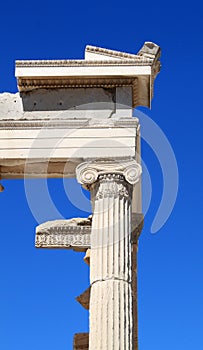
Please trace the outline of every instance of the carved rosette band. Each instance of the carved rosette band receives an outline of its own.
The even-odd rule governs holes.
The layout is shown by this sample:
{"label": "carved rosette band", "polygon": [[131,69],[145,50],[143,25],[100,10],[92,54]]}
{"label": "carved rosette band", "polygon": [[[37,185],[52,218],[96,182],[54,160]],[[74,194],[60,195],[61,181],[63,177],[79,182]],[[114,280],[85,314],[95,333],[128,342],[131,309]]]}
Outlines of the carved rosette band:
{"label": "carved rosette band", "polygon": [[102,161],[95,161],[85,162],[79,165],[76,169],[76,174],[78,182],[88,189],[89,189],[91,185],[99,179],[101,180],[103,176],[110,175],[115,176],[115,179],[120,176],[124,178],[129,184],[134,185],[139,182],[142,171],[141,165],[137,163],[133,158],[129,160],[118,161],[120,160],[114,161],[110,161],[106,160]]}

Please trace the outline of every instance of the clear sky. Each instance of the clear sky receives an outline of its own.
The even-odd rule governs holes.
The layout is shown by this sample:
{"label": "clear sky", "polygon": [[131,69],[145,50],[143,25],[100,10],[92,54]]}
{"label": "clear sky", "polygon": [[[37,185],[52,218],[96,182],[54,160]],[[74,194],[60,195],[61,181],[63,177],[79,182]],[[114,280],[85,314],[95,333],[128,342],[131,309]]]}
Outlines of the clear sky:
{"label": "clear sky", "polygon": [[[155,121],[168,139],[174,151],[179,171],[179,186],[177,200],[172,213],[165,225],[155,234],[151,234],[151,227],[161,199],[163,187],[162,169],[152,147],[142,141],[142,158],[150,175],[152,186],[152,196],[150,206],[145,218],[145,225],[140,239],[139,250],[139,336],[140,350],[203,350],[203,278],[202,193],[202,105],[202,63],[203,57],[202,20],[203,4],[195,0],[191,2],[181,1],[159,2],[147,1],[75,1],[40,1],[8,0],[0,4],[0,91],[17,92],[14,70],[14,59],[38,59],[83,58],[85,45],[89,44],[136,54],[145,41],[153,41],[162,47],[162,70],[155,83],[155,97],[152,103],[152,109],[138,108]],[[5,191],[0,194],[1,211],[0,236],[0,350],[53,350],[72,349],[73,333],[88,331],[88,313],[73,299],[88,287],[88,268],[82,260],[83,254],[70,251],[37,250],[34,246],[34,234],[37,223],[31,212],[26,199],[23,180],[4,180]],[[67,218],[88,215],[72,205],[67,197],[63,181],[54,179],[47,182],[51,197],[57,209]],[[40,180],[34,180],[32,186],[40,187]],[[39,208],[41,201],[38,197],[37,201]],[[71,179],[66,185],[72,185]]]}

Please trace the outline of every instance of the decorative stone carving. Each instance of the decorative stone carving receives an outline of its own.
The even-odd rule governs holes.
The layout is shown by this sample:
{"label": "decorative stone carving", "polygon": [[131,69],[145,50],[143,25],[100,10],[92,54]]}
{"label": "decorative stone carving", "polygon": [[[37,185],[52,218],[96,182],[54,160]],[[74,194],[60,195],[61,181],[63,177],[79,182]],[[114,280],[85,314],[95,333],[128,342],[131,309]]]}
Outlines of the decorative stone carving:
{"label": "decorative stone carving", "polygon": [[[80,183],[91,190],[94,211],[93,216],[91,238],[91,253],[90,276],[91,289],[90,306],[90,323],[89,350],[98,350],[123,349],[134,350],[135,338],[133,334],[136,332],[135,318],[132,317],[132,308],[136,309],[135,300],[135,293],[132,282],[134,279],[132,276],[133,260],[132,253],[132,208],[131,208],[133,184],[138,183],[141,173],[141,167],[133,158],[128,160],[112,161],[106,161],[102,160],[86,162],[79,165],[76,169],[77,178]],[[137,234],[135,227],[133,232]]]}
{"label": "decorative stone carving", "polygon": [[54,248],[73,249],[79,251],[86,251],[91,245],[91,216],[87,219],[83,218],[78,218],[67,220],[60,220],[50,221],[37,226],[36,231],[36,239],[35,246],[38,248]]}
{"label": "decorative stone carving", "polygon": [[114,198],[120,197],[118,198],[126,198],[131,197],[132,187],[127,184],[123,176],[118,174],[105,174],[103,175],[99,175],[98,180],[99,188],[96,192],[95,199],[111,197]]}
{"label": "decorative stone carving", "polygon": [[110,160],[111,161],[105,160],[98,160],[83,163],[79,165],[76,169],[76,174],[78,182],[83,185],[87,188],[92,184],[97,181],[98,177],[102,175],[110,174],[117,175],[122,175],[128,183],[132,185],[136,184],[139,180],[142,172],[141,165],[137,163],[133,158],[128,160],[114,160],[116,161]]}
{"label": "decorative stone carving", "polygon": [[[137,55],[111,50],[89,46],[86,47],[85,54],[85,59],[81,60],[30,60],[16,61],[16,75],[18,83],[18,89],[22,92],[27,92],[42,88],[48,89],[59,88],[89,88],[93,87],[98,88],[109,88],[121,86],[128,86],[132,87],[133,101],[133,107],[140,105],[150,106],[151,102],[151,92],[154,79],[159,70],[160,64],[159,60],[160,52],[159,46],[153,43],[145,43]],[[138,90],[142,90],[141,94]],[[153,77],[151,81],[152,74]]]}
{"label": "decorative stone carving", "polygon": [[[103,55],[103,59],[105,56],[105,60],[112,59],[126,60],[127,59],[138,60],[136,61],[140,62],[142,61],[140,56],[139,55],[131,54],[123,52],[113,50],[105,49],[107,48],[96,47],[91,45],[87,45],[85,49],[85,59],[89,60],[91,57],[95,57],[94,58],[95,61],[96,57],[101,60]],[[94,54],[94,56],[90,55],[90,54]]]}
{"label": "decorative stone carving", "polygon": [[[114,129],[119,127],[126,128],[135,128],[135,129],[139,126],[139,122],[138,118],[128,118],[112,119],[104,120],[106,119],[100,120],[91,120],[87,118],[79,119],[71,119],[65,120],[67,119],[59,120],[30,120],[0,120],[0,130],[18,130],[39,129],[43,128],[50,129],[73,129],[71,128],[78,129],[83,128],[87,129],[94,126],[96,128],[100,127],[103,129],[107,128],[112,128]],[[23,113],[20,114],[21,118],[24,117]]]}

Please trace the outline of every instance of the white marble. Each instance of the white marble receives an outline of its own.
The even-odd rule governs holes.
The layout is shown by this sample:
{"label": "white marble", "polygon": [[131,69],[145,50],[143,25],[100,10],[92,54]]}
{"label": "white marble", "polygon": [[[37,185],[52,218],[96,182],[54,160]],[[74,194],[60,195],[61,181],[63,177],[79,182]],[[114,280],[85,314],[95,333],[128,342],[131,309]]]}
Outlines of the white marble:
{"label": "white marble", "polygon": [[46,248],[51,249],[55,248],[66,249],[72,249],[78,251],[86,251],[91,245],[91,217],[87,218],[88,219],[82,218],[77,218],[66,220],[57,220],[49,221],[40,225],[36,226],[36,235],[35,244],[36,248]]}
{"label": "white marble", "polygon": [[16,67],[15,74],[17,78],[19,91],[29,92],[41,88],[82,88],[111,88],[128,86],[132,88],[132,99],[133,107],[141,105],[150,106],[153,93],[153,86],[154,80],[160,68],[159,55],[160,57],[160,47],[153,43],[145,43],[137,55],[134,55],[117,51],[110,50],[87,46],[85,54],[85,59],[81,60],[28,60],[16,61]]}
{"label": "white marble", "polygon": [[133,297],[132,274],[132,246],[131,242],[132,222],[132,199],[133,185],[139,181],[141,173],[141,169],[138,163],[134,160],[123,160],[118,163],[114,162],[87,162],[79,165],[76,170],[77,180],[91,191],[93,207],[93,213],[91,239],[91,252],[90,275],[91,290],[90,303],[90,323],[89,350],[134,350],[133,336],[133,332],[136,327],[133,323]]}

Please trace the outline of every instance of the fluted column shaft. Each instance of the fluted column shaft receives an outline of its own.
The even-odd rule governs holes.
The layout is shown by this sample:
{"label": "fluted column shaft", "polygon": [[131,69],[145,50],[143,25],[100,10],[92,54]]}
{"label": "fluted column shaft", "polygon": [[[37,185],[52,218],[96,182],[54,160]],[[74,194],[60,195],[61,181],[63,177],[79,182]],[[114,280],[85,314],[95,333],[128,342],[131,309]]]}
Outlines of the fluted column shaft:
{"label": "fluted column shaft", "polygon": [[132,349],[132,332],[133,328],[132,319],[132,305],[131,246],[130,238],[131,226],[131,202],[132,186],[127,183],[123,176],[113,174],[100,175],[97,182],[94,186],[92,199],[94,204],[94,212],[92,225],[91,242],[91,260],[90,281],[92,285],[90,303],[90,350],[111,350]]}
{"label": "fluted column shaft", "polygon": [[91,238],[91,253],[90,276],[91,287],[90,306],[90,321],[89,350],[134,350],[133,339],[133,303],[132,280],[132,255],[131,232],[131,208],[133,181],[139,177],[141,171],[139,167],[131,164],[126,171],[113,171],[113,166],[111,171],[106,170],[98,173],[94,179],[94,172],[92,167],[87,173],[84,167],[80,169],[83,176],[83,180],[78,175],[81,184],[89,181],[88,187],[91,191],[93,208],[93,214]]}

